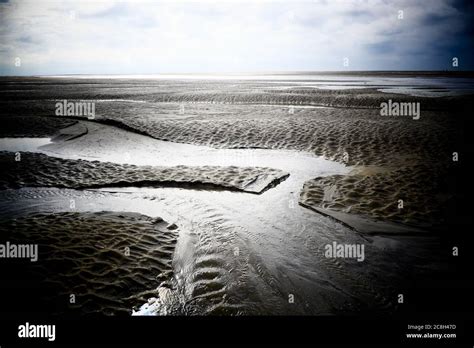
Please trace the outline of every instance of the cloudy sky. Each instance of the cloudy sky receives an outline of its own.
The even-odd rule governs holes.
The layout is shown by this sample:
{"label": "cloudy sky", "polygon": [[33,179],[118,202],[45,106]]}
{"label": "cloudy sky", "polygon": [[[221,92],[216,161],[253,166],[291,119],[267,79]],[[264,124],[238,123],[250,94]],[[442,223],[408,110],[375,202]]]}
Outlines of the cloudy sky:
{"label": "cloudy sky", "polygon": [[99,74],[128,74],[278,71],[320,70],[451,70],[453,56],[459,59],[459,70],[474,70],[473,48],[473,7],[469,1],[444,0],[406,1],[359,0],[313,1],[231,1],[221,2],[204,0],[192,1],[141,1],[137,2],[117,1],[30,1],[0,0],[0,75]]}

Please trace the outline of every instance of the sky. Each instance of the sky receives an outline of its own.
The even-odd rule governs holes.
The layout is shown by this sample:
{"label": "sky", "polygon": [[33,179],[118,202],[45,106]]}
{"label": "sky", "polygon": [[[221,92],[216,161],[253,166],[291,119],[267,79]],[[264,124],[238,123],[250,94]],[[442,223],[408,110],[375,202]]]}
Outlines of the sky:
{"label": "sky", "polygon": [[[120,74],[201,73],[224,73],[276,71],[406,70],[474,70],[474,2],[454,0],[387,1],[383,0],[321,0],[293,1],[289,0],[219,1],[200,0],[194,1],[59,1],[32,1],[0,0],[0,75]],[[457,58],[458,66],[453,66],[453,58]]]}

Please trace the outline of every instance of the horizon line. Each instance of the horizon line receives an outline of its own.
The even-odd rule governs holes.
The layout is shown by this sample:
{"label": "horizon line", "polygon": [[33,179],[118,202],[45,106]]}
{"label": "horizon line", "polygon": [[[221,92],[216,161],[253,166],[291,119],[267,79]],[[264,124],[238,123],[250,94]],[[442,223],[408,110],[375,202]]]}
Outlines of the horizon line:
{"label": "horizon line", "polygon": [[360,73],[375,74],[385,73],[388,74],[401,74],[406,73],[415,74],[447,74],[451,75],[462,74],[474,74],[474,70],[278,70],[276,71],[253,71],[231,72],[177,72],[155,73],[108,73],[104,74],[98,73],[75,73],[53,74],[16,75],[0,75],[0,78],[7,77],[27,77],[34,78],[63,77],[76,77],[111,76],[119,77],[124,76],[200,76],[252,76],[261,75],[265,76],[278,75],[305,74],[342,74]]}

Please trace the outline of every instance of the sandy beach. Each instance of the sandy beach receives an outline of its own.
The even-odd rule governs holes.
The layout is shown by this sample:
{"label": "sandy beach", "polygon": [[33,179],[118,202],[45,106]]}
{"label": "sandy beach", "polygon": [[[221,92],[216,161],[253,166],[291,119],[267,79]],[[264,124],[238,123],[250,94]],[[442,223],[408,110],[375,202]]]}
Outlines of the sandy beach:
{"label": "sandy beach", "polygon": [[[97,112],[94,121],[116,126],[166,141],[230,149],[285,149],[303,151],[351,166],[357,167],[348,176],[329,179],[314,178],[307,183],[301,193],[301,202],[308,205],[362,214],[375,219],[385,219],[413,224],[434,225],[444,224],[443,206],[452,198],[445,179],[450,177],[456,164],[451,159],[454,151],[465,141],[461,125],[463,112],[473,103],[463,94],[438,98],[434,92],[428,97],[412,96],[394,82],[392,89],[399,87],[400,94],[384,93],[372,88],[334,90],[311,87],[311,82],[291,81],[214,81],[118,80],[104,80],[98,89],[93,88],[95,81],[86,78],[71,82],[64,78],[42,80],[40,85],[33,79],[27,94],[15,92],[11,99],[21,98],[22,103],[3,102],[2,109],[8,124],[3,130],[4,136],[26,136],[28,131],[37,135],[45,134],[54,122],[56,130],[72,121],[61,118],[53,120],[55,100],[95,100]],[[421,103],[422,115],[418,121],[408,117],[380,117],[380,103],[388,100],[403,102],[415,101]],[[48,116],[39,131],[22,123],[24,118],[11,118],[11,113],[23,116]],[[329,186],[338,191],[338,197],[326,195],[323,200],[324,188]],[[398,199],[403,199],[409,209],[397,209]],[[64,83],[75,88],[56,90]],[[50,87],[46,93],[43,88],[44,84]],[[424,90],[419,87],[408,91]]]}
{"label": "sandy beach", "polygon": [[139,345],[249,343],[254,344],[395,346],[424,344],[473,345],[474,287],[472,281],[472,182],[474,86],[474,2],[465,0],[223,1],[100,1],[0,0],[0,348],[27,345]]}
{"label": "sandy beach", "polygon": [[[166,248],[164,255],[144,257],[154,266],[143,266],[139,258],[132,258],[127,277],[138,283],[131,292],[122,284],[108,284],[107,276],[122,278],[107,268],[115,269],[113,262],[105,262],[99,272],[95,267],[103,251],[94,247],[87,253],[80,252],[70,272],[51,281],[57,286],[81,287],[77,279],[87,280],[92,298],[79,312],[125,313],[141,315],[162,314],[327,314],[375,312],[386,313],[398,310],[389,300],[399,286],[408,286],[412,278],[423,279],[448,269],[436,255],[438,232],[450,222],[452,208],[459,201],[459,192],[448,181],[457,173],[453,154],[466,139],[461,126],[463,111],[470,107],[469,92],[429,85],[431,76],[422,76],[424,83],[413,88],[412,76],[390,76],[385,80],[374,77],[347,77],[334,88],[331,75],[316,81],[301,78],[252,80],[43,78],[1,79],[1,93],[9,98],[1,101],[0,162],[7,169],[0,174],[0,185],[6,230],[13,224],[21,237],[33,226],[40,226],[34,235],[44,244],[67,243],[57,249],[43,251],[48,260],[64,249],[74,251],[98,238],[112,249],[130,242],[150,254],[154,248]],[[351,260],[325,260],[323,246],[334,241],[366,244],[369,257],[364,270]],[[380,104],[389,101],[421,103],[420,118],[380,116]],[[56,116],[55,104],[62,101],[95,103],[95,116]],[[158,267],[150,273],[166,275],[159,281],[140,272],[141,267]],[[74,213],[59,197],[75,200]],[[288,293],[302,300],[296,305],[288,305]],[[409,265],[415,271],[407,278],[403,270]],[[22,221],[5,216],[27,216]],[[397,258],[395,270],[392,255],[405,255]],[[373,274],[388,274],[382,280]],[[74,258],[61,254],[67,260]]]}

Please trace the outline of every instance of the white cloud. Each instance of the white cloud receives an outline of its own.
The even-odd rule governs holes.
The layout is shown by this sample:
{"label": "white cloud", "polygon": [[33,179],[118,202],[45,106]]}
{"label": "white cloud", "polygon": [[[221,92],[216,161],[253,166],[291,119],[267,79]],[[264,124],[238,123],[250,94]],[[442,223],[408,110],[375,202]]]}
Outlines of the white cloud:
{"label": "white cloud", "polygon": [[[403,1],[389,3],[384,1],[266,1],[252,2],[236,1],[220,2],[206,1],[154,2],[72,1],[37,1],[0,3],[0,72],[12,74],[111,73],[137,73],[278,70],[341,70],[344,56],[350,59],[349,69],[398,69],[425,66],[431,57],[422,58],[421,53],[441,54],[430,49],[432,43],[449,43],[461,28],[460,13],[451,5],[451,1],[430,1],[430,7],[423,2]],[[22,57],[22,68],[12,67],[15,57]],[[399,9],[404,11],[404,20],[397,19]],[[440,19],[431,21],[431,17]]]}

